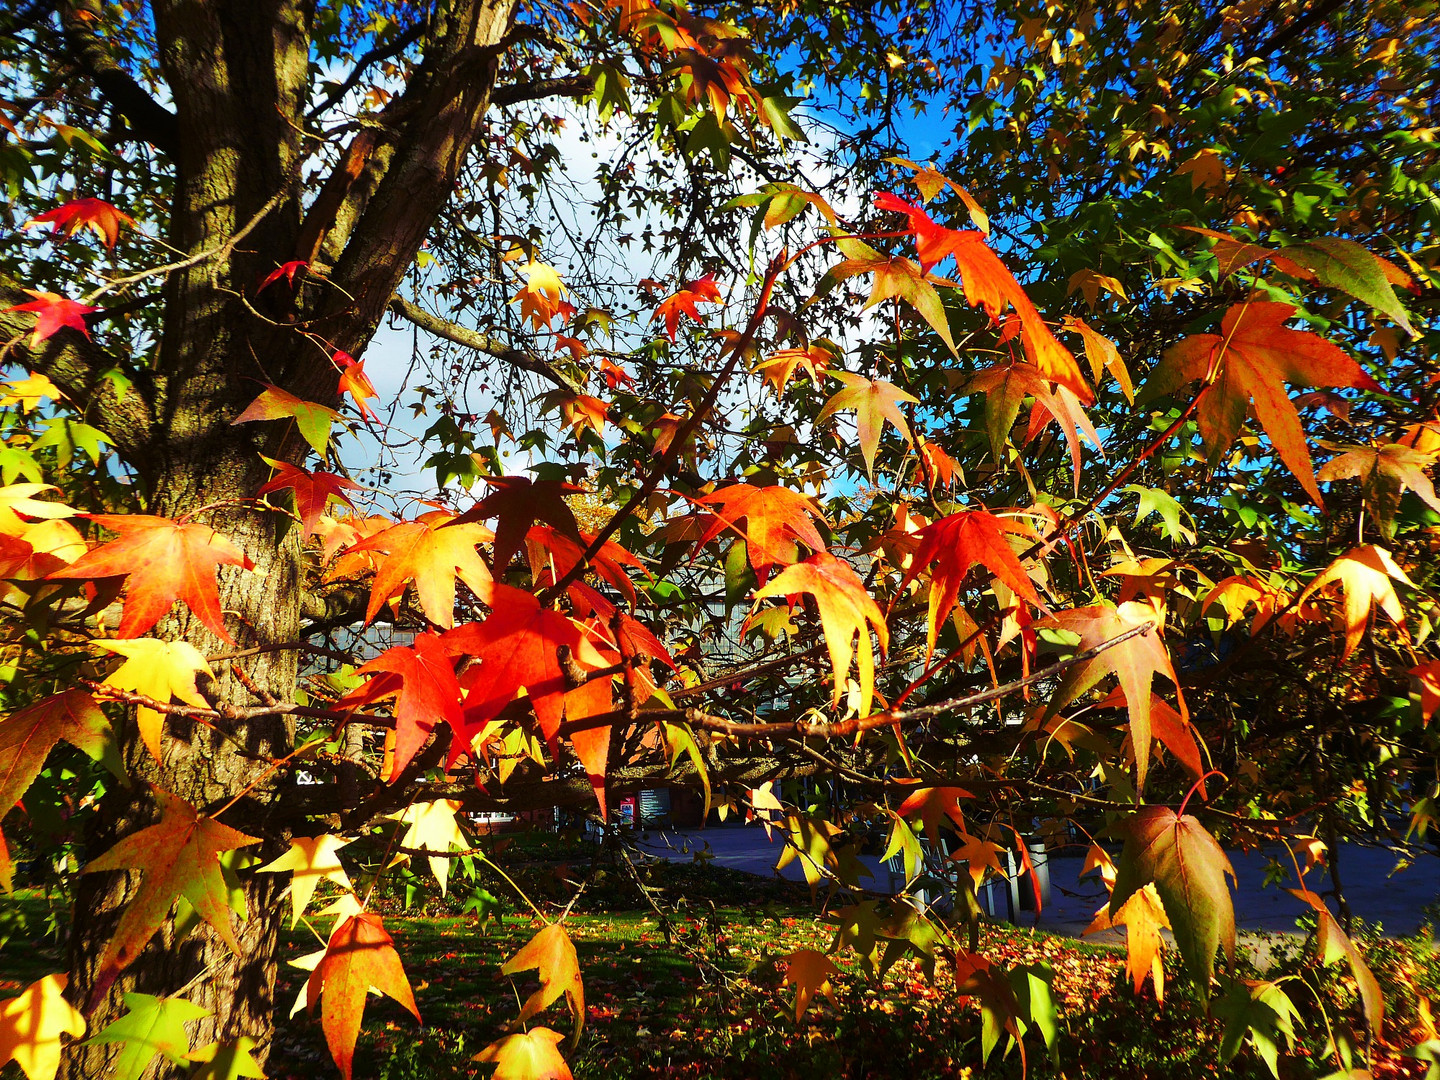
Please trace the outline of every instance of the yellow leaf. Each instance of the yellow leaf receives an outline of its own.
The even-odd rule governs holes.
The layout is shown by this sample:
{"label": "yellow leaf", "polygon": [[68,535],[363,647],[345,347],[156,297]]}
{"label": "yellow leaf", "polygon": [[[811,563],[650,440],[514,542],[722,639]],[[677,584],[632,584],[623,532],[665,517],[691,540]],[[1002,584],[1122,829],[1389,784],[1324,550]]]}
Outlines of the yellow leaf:
{"label": "yellow leaf", "polygon": [[[106,685],[136,693],[168,704],[173,699],[201,708],[209,708],[209,704],[197,689],[197,675],[210,675],[210,667],[204,656],[192,645],[185,641],[169,642],[151,638],[119,640],[94,640],[90,645],[127,657],[126,661],[105,680]],[[161,761],[161,735],[165,715],[152,708],[137,706],[137,723],[143,741],[156,761]]]}
{"label": "yellow leaf", "polygon": [[874,694],[875,658],[867,625],[873,626],[882,654],[888,649],[888,633],[883,613],[865,589],[864,583],[849,565],[829,553],[821,552],[787,568],[755,593],[755,602],[768,597],[809,593],[816,600],[834,674],[833,705],[838,705],[845,691],[847,675],[856,652],[855,637],[859,636],[858,671],[861,692],[860,715],[868,715]]}
{"label": "yellow leaf", "polygon": [[[462,804],[457,800],[436,800],[431,802],[413,804],[391,818],[409,827],[400,843],[405,848],[446,853],[453,847],[463,849],[469,846],[454,816]],[[446,892],[451,859],[442,853],[427,857],[429,864],[444,896]],[[409,854],[401,854],[394,862],[403,862],[409,858]]]}
{"label": "yellow leaf", "polygon": [[29,1080],[52,1080],[58,1071],[62,1046],[60,1037],[67,1034],[77,1039],[86,1032],[86,1020],[62,995],[68,981],[66,974],[51,974],[33,983],[16,996],[0,1003],[0,1064],[15,1061]]}
{"label": "yellow leaf", "polygon": [[486,1047],[473,1060],[498,1065],[490,1080],[572,1080],[572,1074],[557,1048],[564,1036],[547,1028],[538,1027],[521,1034],[509,1035]]}
{"label": "yellow leaf", "polygon": [[347,890],[353,888],[336,852],[352,841],[331,834],[313,837],[293,837],[287,852],[264,866],[258,868],[257,872],[271,872],[292,871],[291,895],[292,905],[292,928],[296,925],[320,881],[329,880]]}
{"label": "yellow leaf", "polygon": [[1342,658],[1348,658],[1359,644],[1367,625],[1372,607],[1377,606],[1397,624],[1402,635],[1406,634],[1403,607],[1393,588],[1392,580],[1414,586],[1406,574],[1394,561],[1387,550],[1375,545],[1367,545],[1350,550],[1331,564],[1304,590],[1299,599],[1300,604],[1329,586],[1335,586],[1344,592],[1343,616],[1346,632],[1346,643]]}

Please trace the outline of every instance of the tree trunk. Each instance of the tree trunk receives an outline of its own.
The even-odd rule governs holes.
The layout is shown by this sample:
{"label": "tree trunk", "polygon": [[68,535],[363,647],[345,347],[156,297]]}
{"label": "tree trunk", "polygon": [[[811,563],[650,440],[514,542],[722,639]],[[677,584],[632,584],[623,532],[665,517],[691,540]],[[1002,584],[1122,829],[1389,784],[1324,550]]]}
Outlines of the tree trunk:
{"label": "tree trunk", "polygon": [[[195,1026],[193,1046],[250,1036],[262,1042],[262,1060],[272,1031],[278,937],[284,905],[279,902],[285,881],[282,875],[242,875],[247,916],[236,932],[242,951],[236,956],[203,922],[180,937],[170,922],[98,1001],[92,1001],[98,961],[141,877],[137,872],[82,875],[77,893],[70,961],[72,998],[84,1008],[95,1007],[88,1020],[93,1033],[124,1012],[122,995],[130,990],[159,995],[179,993],[213,1013]],[[242,853],[269,859],[285,850],[283,824],[266,820],[266,810],[291,780],[286,769],[265,775],[270,760],[289,752],[294,726],[278,716],[241,724],[208,726],[171,716],[167,722],[163,762],[157,765],[129,729],[124,752],[136,786],[107,793],[98,830],[88,844],[92,858],[138,827],[154,823],[154,799],[145,784],[153,784],[213,813],[251,784],[256,784],[222,819],[265,842]],[[242,547],[256,563],[254,573],[228,567],[221,575],[221,602],[240,649],[294,641],[299,633],[299,546],[294,529],[281,541],[275,533],[285,519],[227,506],[203,518]],[[254,450],[246,444],[216,447],[216,452],[161,471],[155,511],[168,516],[211,503],[235,499],[255,488]],[[253,684],[282,700],[293,700],[297,654],[287,649],[237,660]],[[183,608],[157,628],[165,638],[188,640],[209,656],[231,651]],[[117,1047],[74,1047],[67,1060],[67,1077],[103,1076]],[[216,702],[245,707],[258,702],[223,662],[214,680],[201,686]]]}
{"label": "tree trunk", "polygon": [[[169,239],[174,248],[205,259],[165,279],[164,331],[146,392],[146,413],[120,445],[148,495],[147,512],[173,518],[190,515],[235,542],[255,563],[253,572],[229,566],[219,572],[221,607],[236,644],[222,642],[181,604],[151,632],[157,638],[188,641],[207,656],[296,641],[301,633],[301,555],[298,534],[285,517],[249,502],[271,472],[258,455],[303,462],[305,450],[288,423],[230,424],[267,382],[322,405],[339,404],[331,348],[361,353],[425,237],[450,197],[484,116],[516,0],[454,0],[439,17],[422,65],[389,117],[386,142],[371,151],[361,174],[303,206],[299,167],[306,155],[304,112],[310,97],[310,0],[154,0],[158,52],[175,106],[175,189]],[[70,951],[70,999],[86,1011],[92,1035],[124,1012],[124,992],[182,996],[212,1012],[192,1028],[192,1046],[252,1037],[262,1066],[270,1052],[284,875],[240,874],[247,916],[237,931],[241,952],[233,953],[204,922],[184,933],[171,920],[110,987],[97,987],[98,962],[142,876],[135,871],[81,875],[77,891]],[[286,850],[288,825],[272,814],[293,776],[271,764],[293,746],[293,721],[279,717],[208,725],[167,717],[160,764],[141,745],[132,714],[118,729],[133,786],[107,792],[86,855],[92,859],[156,818],[152,784],[264,842],[240,852],[268,860]],[[201,688],[217,705],[254,706],[257,692],[293,702],[298,653],[281,649],[219,664]],[[330,278],[337,287],[307,290],[293,308],[258,317],[254,306],[281,302],[255,296],[256,283],[282,262],[307,256],[322,245],[338,254]],[[61,1061],[66,1080],[104,1076],[117,1048],[74,1044]],[[149,1076],[174,1071],[158,1057]],[[228,243],[244,228],[244,243]]]}

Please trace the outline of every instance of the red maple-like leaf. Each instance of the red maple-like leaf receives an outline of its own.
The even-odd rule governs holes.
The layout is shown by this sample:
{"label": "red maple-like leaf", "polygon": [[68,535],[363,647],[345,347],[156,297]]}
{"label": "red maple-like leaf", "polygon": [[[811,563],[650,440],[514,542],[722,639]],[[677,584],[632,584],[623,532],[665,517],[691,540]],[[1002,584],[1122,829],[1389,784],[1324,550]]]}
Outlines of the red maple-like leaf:
{"label": "red maple-like leaf", "polygon": [[223,622],[215,573],[219,566],[231,565],[254,569],[252,562],[228,539],[206,525],[147,515],[82,515],[119,535],[117,539],[94,549],[69,566],[51,573],[50,579],[94,580],[128,575],[123,614],[115,636],[122,638],[138,637],[149,631],[178,599],[184,602],[215,635],[228,643],[234,643]]}
{"label": "red maple-like leaf", "polygon": [[[536,525],[529,530],[526,538],[527,552],[535,580],[553,582],[566,575],[580,560],[593,541],[593,536],[581,531],[578,542],[569,538],[550,526]],[[630,551],[608,539],[590,559],[589,568],[620,591],[633,606],[636,599],[635,587],[623,567],[630,566],[643,570],[643,565]]]}
{"label": "red maple-like leaf", "polygon": [[36,313],[37,321],[31,339],[32,348],[65,328],[75,329],[89,339],[90,335],[84,320],[86,315],[98,310],[52,292],[23,289],[27,294],[36,298],[31,302],[10,307],[5,311],[20,311]]}
{"label": "red maple-like leaf", "polygon": [[981,564],[1018,595],[1033,605],[1040,606],[1040,600],[1028,575],[1005,537],[1006,533],[1034,538],[1034,530],[1026,524],[979,509],[959,512],[928,525],[918,533],[919,544],[904,580],[906,586],[924,569],[930,569],[928,658],[932,653],[940,625],[954,607],[963,581],[973,565]]}
{"label": "red maple-like leaf", "polygon": [[424,631],[416,636],[412,645],[393,647],[357,669],[356,674],[372,676],[367,682],[335,702],[338,709],[359,708],[394,694],[395,744],[392,766],[386,782],[394,782],[429,737],[437,723],[443,720],[459,734],[464,730],[464,719],[461,709],[461,689],[455,674],[452,652],[439,636]]}
{"label": "red maple-like leaf", "polygon": [[513,557],[521,548],[532,524],[537,521],[548,523],[565,536],[579,540],[579,530],[573,513],[564,500],[565,495],[584,493],[584,489],[564,482],[549,480],[536,481],[524,476],[482,477],[494,490],[453,521],[451,527],[496,518],[493,553],[495,573],[503,574]]}
{"label": "red maple-like leaf", "polygon": [[282,490],[293,491],[296,511],[302,523],[302,540],[313,534],[317,523],[331,499],[341,502],[353,510],[354,506],[345,494],[345,490],[363,490],[362,486],[342,476],[320,470],[309,472],[286,462],[264,458],[277,471],[277,475],[256,491],[258,496]]}
{"label": "red maple-like leaf", "polygon": [[667,335],[671,342],[675,341],[680,316],[683,312],[696,322],[704,322],[696,307],[697,302],[724,303],[712,273],[692,282],[660,303],[650,321],[663,318]]}
{"label": "red maple-like leaf", "polygon": [[282,264],[268,275],[260,284],[257,289],[257,293],[263,291],[283,278],[288,286],[293,290],[295,286],[295,278],[302,269],[308,268],[309,264],[306,260],[292,260]]}
{"label": "red maple-like leaf", "polygon": [[83,228],[88,228],[101,238],[108,248],[114,248],[122,223],[134,226],[133,219],[108,202],[91,197],[86,197],[65,204],[36,216],[25,223],[25,228],[47,223],[52,225],[53,231],[64,237],[70,237]]}
{"label": "red maple-like leaf", "polygon": [[905,214],[916,237],[917,255],[925,272],[948,256],[953,256],[969,305],[980,307],[997,323],[1007,309],[1013,307],[1019,322],[1019,334],[1026,356],[1045,378],[1067,387],[1086,405],[1095,399],[1073,355],[1059,342],[1016,279],[987,245],[982,232],[953,230],[940,226],[923,210],[887,192],[876,196],[877,207]]}
{"label": "red maple-like leaf", "polygon": [[[542,607],[532,594],[497,583],[492,588],[492,613],[485,621],[465,624],[443,635],[443,643],[453,654],[474,656],[481,661],[465,699],[465,724],[476,730],[499,713],[522,687],[527,692],[553,756],[557,749],[558,733],[564,713],[567,684],[558,651],[564,647],[580,668],[592,670],[605,666],[604,658],[575,622],[559,612]],[[456,740],[468,748],[468,738]]]}

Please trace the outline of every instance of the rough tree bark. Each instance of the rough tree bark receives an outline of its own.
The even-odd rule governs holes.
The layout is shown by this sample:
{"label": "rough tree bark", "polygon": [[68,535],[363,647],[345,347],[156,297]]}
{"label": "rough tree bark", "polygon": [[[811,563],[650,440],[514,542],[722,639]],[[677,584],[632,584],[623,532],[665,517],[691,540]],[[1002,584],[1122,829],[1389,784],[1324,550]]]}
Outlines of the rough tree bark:
{"label": "rough tree bark", "polygon": [[[316,198],[303,196],[300,168],[315,148],[305,135],[305,114],[314,93],[310,58],[312,5],[304,0],[156,0],[152,5],[161,61],[174,109],[173,127],[161,107],[138,104],[131,83],[117,109],[144,112],[168,137],[152,141],[169,155],[176,176],[168,242],[187,255],[212,254],[165,279],[163,329],[156,358],[136,387],[122,398],[95,377],[109,362],[78,335],[66,333],[19,360],[50,375],[76,400],[88,402],[142,482],[148,512],[171,517],[191,515],[235,541],[256,564],[253,572],[227,567],[220,574],[221,603],[239,648],[294,641],[301,632],[300,545],[283,520],[246,502],[269,475],[257,453],[299,461],[305,447],[274,424],[229,424],[267,382],[309,400],[337,404],[332,348],[361,355],[409,265],[447,202],[483,121],[516,0],[454,0],[417,37],[425,55],[418,73],[386,109],[379,135],[364,128]],[[111,987],[96,990],[97,962],[141,876],[136,872],[83,875],[77,897],[70,957],[70,994],[96,1031],[122,1013],[126,991],[184,995],[212,1012],[195,1033],[196,1045],[251,1036],[263,1065],[272,1035],[281,882],[271,875],[241,875],[248,912],[236,956],[204,925],[178,938],[169,925]],[[213,813],[244,791],[222,820],[265,841],[246,852],[269,858],[286,848],[285,823],[273,812],[285,790],[285,771],[266,776],[267,762],[292,746],[293,721],[277,717],[213,727],[170,719],[163,762],[154,763],[139,742],[132,716],[122,727],[123,750],[135,785],[108,793],[87,850],[91,858],[155,819],[153,784]],[[296,652],[278,651],[244,659],[245,682],[219,663],[205,691],[217,702],[242,707],[257,704],[247,683],[282,700],[294,700]],[[314,255],[326,260],[335,288],[309,289],[288,309],[254,310],[256,283],[279,263]],[[181,607],[155,629],[156,637],[188,640],[208,656],[233,650]],[[68,1049],[62,1072],[69,1079],[104,1075],[115,1048],[78,1045]],[[88,48],[84,25],[76,27],[75,48]],[[226,244],[249,224],[243,243]]]}

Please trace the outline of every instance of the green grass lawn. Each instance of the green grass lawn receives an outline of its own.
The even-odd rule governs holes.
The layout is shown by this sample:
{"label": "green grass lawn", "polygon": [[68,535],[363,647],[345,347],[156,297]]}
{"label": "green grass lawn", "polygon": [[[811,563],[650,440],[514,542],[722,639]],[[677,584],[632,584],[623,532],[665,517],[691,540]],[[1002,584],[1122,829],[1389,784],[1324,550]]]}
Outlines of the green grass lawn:
{"label": "green grass lawn", "polygon": [[[1024,1063],[1017,1048],[996,1050],[987,1067],[980,1067],[980,1012],[975,1002],[959,996],[944,963],[931,983],[912,959],[901,960],[883,979],[868,978],[847,951],[834,957],[842,969],[831,998],[820,997],[797,1024],[793,988],[785,987],[775,959],[802,947],[828,950],[834,935],[803,889],[697,864],[655,864],[642,870],[662,915],[643,902],[631,877],[580,862],[573,851],[545,840],[512,851],[507,867],[541,908],[568,902],[576,879],[590,882],[565,922],[580,955],[586,1000],[586,1028],[577,1048],[565,1051],[576,1077],[603,1080],[649,1077],[844,1077],[907,1080],[970,1076],[1104,1078],[1263,1077],[1271,1074],[1250,1049],[1223,1067],[1219,1057],[1220,1030],[1173,966],[1163,1008],[1149,986],[1137,997],[1125,974],[1123,948],[1099,946],[1010,927],[986,926],[980,952],[1005,967],[1043,962],[1053,969],[1053,991],[1061,1016],[1058,1073],[1039,1038],[1026,1038]],[[502,1034],[536,984],[533,971],[511,979],[498,970],[542,925],[518,899],[485,920],[459,911],[476,884],[501,897],[503,883],[479,869],[477,881],[453,880],[449,898],[403,906],[403,887],[374,899],[396,941],[425,1023],[421,1026],[389,999],[370,998],[356,1059],[355,1077],[400,1080],[487,1074],[469,1058]],[[288,1015],[307,973],[285,965],[277,992],[278,1033],[270,1061],[270,1077],[314,1080],[335,1075],[316,1017]],[[0,951],[0,978],[11,991],[63,966],[62,951],[45,930],[46,899],[32,892],[11,903],[1,927],[12,934]],[[285,956],[293,959],[323,945],[316,932],[303,924],[286,939]],[[568,1034],[574,1025],[562,998],[538,1021]],[[1285,1075],[1322,1077],[1334,1067],[1306,1066],[1304,1046]],[[1382,1075],[1424,1076],[1420,1064],[1392,1058]]]}

